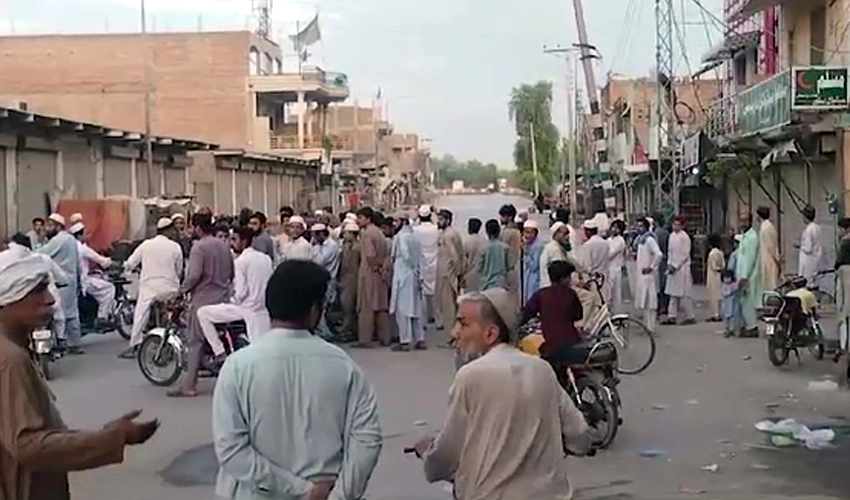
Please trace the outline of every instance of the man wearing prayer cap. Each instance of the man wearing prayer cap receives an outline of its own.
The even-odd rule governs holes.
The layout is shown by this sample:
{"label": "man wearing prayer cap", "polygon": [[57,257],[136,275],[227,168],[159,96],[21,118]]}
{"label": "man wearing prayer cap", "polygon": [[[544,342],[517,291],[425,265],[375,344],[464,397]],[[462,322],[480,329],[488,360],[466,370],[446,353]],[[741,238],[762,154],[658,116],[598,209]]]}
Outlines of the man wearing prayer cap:
{"label": "man wearing prayer cap", "polygon": [[82,214],[78,212],[77,213],[73,213],[69,218],[68,220],[68,224],[72,225],[83,222],[84,218]]}
{"label": "man wearing prayer cap", "polygon": [[138,410],[125,415],[96,431],[68,430],[54,402],[55,398],[37,367],[30,359],[27,347],[32,330],[48,325],[52,315],[53,298],[48,290],[50,271],[49,264],[34,254],[5,251],[0,254],[0,471],[0,497],[4,500],[70,500],[68,472],[92,469],[122,462],[126,446],[144,443],[155,433],[159,425],[156,420],[142,423],[135,422]]}
{"label": "man wearing prayer cap", "polygon": [[440,232],[439,228],[432,219],[432,213],[430,205],[421,205],[418,209],[419,223],[414,229],[414,234],[419,243],[421,254],[421,262],[419,266],[422,283],[422,291],[425,301],[425,322],[435,319],[435,299]]}
{"label": "man wearing prayer cap", "polygon": [[476,358],[458,370],[449,395],[447,415],[438,436],[423,438],[416,446],[417,453],[423,458],[426,479],[430,482],[454,480],[455,498],[554,499],[572,498],[572,489],[568,480],[563,444],[576,454],[585,454],[591,443],[591,435],[584,418],[561,387],[551,366],[541,358],[527,355],[511,345],[519,315],[515,298],[503,289],[495,288],[483,292],[464,295],[459,300],[458,320],[452,333],[464,358]]}
{"label": "man wearing prayer cap", "polygon": [[289,219],[288,228],[289,241],[284,248],[282,260],[291,260],[295,259],[302,260],[312,260],[312,249],[309,240],[309,233],[307,233],[307,224],[302,216],[295,215]]}
{"label": "man wearing prayer cap", "polygon": [[327,323],[327,313],[336,301],[338,290],[338,280],[340,261],[340,251],[339,244],[331,238],[328,228],[324,223],[316,223],[311,226],[312,240],[312,260],[326,270],[329,274],[330,278],[326,292],[325,308],[317,329],[319,336],[328,340],[334,336]]}
{"label": "man wearing prayer cap", "polygon": [[81,277],[80,281],[81,293],[84,296],[88,295],[94,298],[98,305],[97,318],[98,326],[103,329],[115,329],[114,325],[109,324],[109,319],[115,307],[115,286],[109,281],[103,278],[103,270],[109,268],[113,263],[112,259],[101,255],[89,246],[86,241],[85,226],[81,221],[73,225],[69,231],[76,238],[81,262]]}
{"label": "man wearing prayer cap", "polygon": [[350,221],[346,215],[346,221],[342,225],[339,265],[339,284],[340,304],[343,314],[341,332],[347,338],[356,338],[358,325],[357,310],[358,280],[361,256],[358,235],[360,229],[356,221]]}
{"label": "man wearing prayer cap", "polygon": [[124,263],[124,270],[132,271],[141,266],[137,299],[128,349],[118,356],[123,359],[136,359],[137,350],[144,338],[144,333],[147,326],[152,305],[158,301],[164,301],[176,296],[179,290],[180,280],[184,265],[183,250],[176,240],[177,235],[172,218],[163,217],[157,220],[157,235],[141,243]]}
{"label": "man wearing prayer cap", "polygon": [[[69,354],[82,354],[83,352],[79,345],[81,337],[81,329],[78,306],[79,286],[82,275],[82,269],[79,248],[76,240],[70,233],[65,230],[65,218],[56,212],[48,217],[45,228],[46,235],[49,239],[47,243],[34,251],[46,255],[55,261],[67,276],[70,284],[59,290],[65,321],[63,336],[67,346]],[[64,340],[60,337],[60,341]]]}
{"label": "man wearing prayer cap", "polygon": [[539,237],[539,224],[534,220],[527,220],[523,225],[523,260],[522,301],[524,305],[540,287],[542,273],[547,271],[540,269],[540,259],[544,246]]}

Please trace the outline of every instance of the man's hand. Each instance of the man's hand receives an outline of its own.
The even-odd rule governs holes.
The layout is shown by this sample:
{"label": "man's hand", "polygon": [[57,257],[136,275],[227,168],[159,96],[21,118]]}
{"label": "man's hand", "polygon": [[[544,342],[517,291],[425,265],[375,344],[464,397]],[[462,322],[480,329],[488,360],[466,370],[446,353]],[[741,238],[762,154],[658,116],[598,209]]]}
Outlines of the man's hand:
{"label": "man's hand", "polygon": [[329,478],[327,479],[318,479],[314,481],[311,489],[306,498],[306,500],[327,500],[335,484],[335,478]]}
{"label": "man's hand", "polygon": [[134,421],[141,414],[142,410],[134,410],[105,425],[105,429],[120,429],[124,437],[126,445],[134,445],[143,444],[153,436],[158,429],[160,424],[158,420],[154,420],[138,423]]}
{"label": "man's hand", "polygon": [[415,445],[416,453],[418,457],[423,457],[431,447],[435,441],[435,438],[432,436],[426,436],[418,441]]}
{"label": "man's hand", "polygon": [[653,268],[649,267],[645,268],[644,267],[641,271],[643,275],[648,275],[653,274],[654,271]]}

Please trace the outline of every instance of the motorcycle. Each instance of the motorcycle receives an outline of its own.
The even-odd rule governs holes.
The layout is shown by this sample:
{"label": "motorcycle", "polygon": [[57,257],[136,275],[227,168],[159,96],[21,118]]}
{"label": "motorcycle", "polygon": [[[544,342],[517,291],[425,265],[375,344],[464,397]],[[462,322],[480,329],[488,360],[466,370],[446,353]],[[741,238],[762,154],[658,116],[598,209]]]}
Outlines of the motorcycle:
{"label": "motorcycle", "polygon": [[80,297],[78,308],[80,317],[81,331],[83,336],[90,334],[107,334],[115,331],[126,340],[130,339],[131,330],[135,305],[135,300],[131,299],[125,288],[130,284],[130,280],[124,277],[120,266],[115,266],[103,277],[115,286],[115,300],[114,307],[105,322],[98,322],[98,304],[94,297],[87,294]]}
{"label": "motorcycle", "polygon": [[45,327],[33,330],[30,335],[28,349],[31,358],[41,372],[46,381],[52,380],[52,375],[51,364],[62,357],[61,351],[58,348],[54,331],[51,324]]}
{"label": "motorcycle", "polygon": [[[154,304],[153,318],[163,317],[162,321],[154,319],[158,325],[148,331],[138,350],[137,361],[142,374],[148,381],[157,386],[172,386],[187,368],[188,352],[188,344],[184,333],[187,325],[186,316],[188,312],[185,302],[181,297],[166,304]],[[215,324],[215,327],[228,355],[248,345],[247,329],[244,320],[230,323]],[[216,377],[220,369],[208,344],[205,344],[203,349],[199,377]]]}
{"label": "motorcycle", "polygon": [[[617,388],[620,381],[618,375],[618,355],[614,343],[606,338],[598,337],[589,339],[584,343],[573,348],[577,350],[583,350],[584,363],[568,364],[558,364],[554,366],[559,382],[577,407],[583,414],[589,426],[595,430],[596,435],[595,448],[606,449],[614,440],[623,421],[619,413],[622,403]],[[520,338],[518,346],[525,353],[540,357],[539,349],[544,340],[539,330],[539,323],[533,320],[520,328]]]}
{"label": "motorcycle", "polygon": [[768,342],[768,356],[773,365],[779,367],[788,363],[792,351],[800,364],[799,348],[807,348],[817,360],[823,360],[825,352],[825,343],[822,328],[819,321],[818,308],[818,301],[814,291],[807,288],[805,278],[798,276],[790,276],[774,291],[765,292],[762,296],[762,306],[757,309],[759,319],[765,323],[765,332]]}

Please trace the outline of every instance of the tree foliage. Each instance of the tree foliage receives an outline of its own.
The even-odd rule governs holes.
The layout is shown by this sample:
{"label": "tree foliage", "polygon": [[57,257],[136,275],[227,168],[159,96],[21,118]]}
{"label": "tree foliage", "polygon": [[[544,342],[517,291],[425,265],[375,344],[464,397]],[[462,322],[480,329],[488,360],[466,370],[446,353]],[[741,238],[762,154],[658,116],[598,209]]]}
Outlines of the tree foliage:
{"label": "tree foliage", "polygon": [[436,173],[436,183],[438,188],[450,188],[453,181],[460,180],[464,182],[465,187],[480,189],[485,188],[490,184],[497,185],[498,178],[513,178],[513,172],[499,169],[495,164],[491,163],[484,164],[477,160],[459,161],[451,155],[445,155],[441,158],[432,160],[432,168]]}
{"label": "tree foliage", "polygon": [[509,115],[514,122],[517,138],[514,150],[514,159],[519,187],[533,191],[535,178],[533,170],[531,142],[531,133],[533,129],[537,163],[537,178],[540,184],[541,190],[547,190],[557,182],[559,177],[561,157],[559,149],[559,132],[552,120],[552,84],[543,80],[533,85],[525,84],[512,89],[508,105]]}

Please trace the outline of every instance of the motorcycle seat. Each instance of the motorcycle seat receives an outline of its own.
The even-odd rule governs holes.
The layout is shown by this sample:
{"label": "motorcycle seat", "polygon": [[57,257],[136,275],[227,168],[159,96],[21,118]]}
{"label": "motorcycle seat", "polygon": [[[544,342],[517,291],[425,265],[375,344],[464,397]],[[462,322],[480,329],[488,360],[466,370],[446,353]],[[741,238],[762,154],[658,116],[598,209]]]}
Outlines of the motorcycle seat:
{"label": "motorcycle seat", "polygon": [[583,352],[584,364],[610,364],[616,362],[617,358],[617,354],[615,346],[610,342],[595,342],[593,343],[583,343],[573,347],[573,349],[581,350]]}
{"label": "motorcycle seat", "polygon": [[214,326],[218,332],[222,333],[226,331],[230,333],[235,336],[247,334],[247,330],[246,323],[241,320],[237,320],[237,321],[221,323],[214,323]]}

